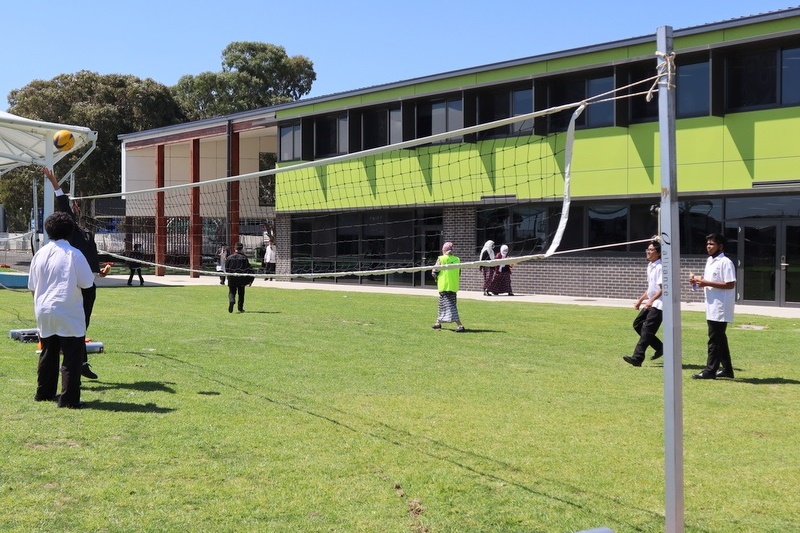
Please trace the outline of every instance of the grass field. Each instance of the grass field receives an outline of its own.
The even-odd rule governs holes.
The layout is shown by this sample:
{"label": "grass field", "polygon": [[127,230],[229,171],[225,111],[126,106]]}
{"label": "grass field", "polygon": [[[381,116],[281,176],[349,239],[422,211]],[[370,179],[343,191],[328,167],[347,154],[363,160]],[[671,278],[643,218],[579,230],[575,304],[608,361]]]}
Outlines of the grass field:
{"label": "grass field", "polygon": [[[268,288],[263,284],[247,291],[246,314],[227,314],[226,289],[220,286],[103,288],[99,292],[89,336],[106,344],[106,353],[89,356],[100,379],[83,383],[84,410],[67,410],[32,401],[36,378],[35,345],[1,339],[0,530],[15,532],[155,531],[440,532],[572,532],[606,525],[616,532],[664,532],[663,372],[660,360],[635,369],[620,360],[634,346],[633,309],[468,300],[458,302],[467,334],[430,330],[436,311],[436,297]],[[683,312],[685,503],[686,532],[800,532],[800,470],[797,457],[800,393],[798,320],[737,315],[737,327],[729,331],[737,380],[708,382],[689,379],[705,362],[706,323],[701,313]],[[34,326],[31,297],[25,292],[0,291],[0,323],[4,331]]]}

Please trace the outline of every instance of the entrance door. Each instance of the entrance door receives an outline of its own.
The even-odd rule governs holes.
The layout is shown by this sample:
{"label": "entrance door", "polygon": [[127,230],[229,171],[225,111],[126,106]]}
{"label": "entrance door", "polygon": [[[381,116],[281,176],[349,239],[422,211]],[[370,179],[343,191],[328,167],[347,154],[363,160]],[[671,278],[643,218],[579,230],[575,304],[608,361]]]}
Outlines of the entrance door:
{"label": "entrance door", "polygon": [[800,306],[800,221],[746,221],[740,227],[738,249],[739,257],[737,274],[740,297],[744,303],[764,305]]}

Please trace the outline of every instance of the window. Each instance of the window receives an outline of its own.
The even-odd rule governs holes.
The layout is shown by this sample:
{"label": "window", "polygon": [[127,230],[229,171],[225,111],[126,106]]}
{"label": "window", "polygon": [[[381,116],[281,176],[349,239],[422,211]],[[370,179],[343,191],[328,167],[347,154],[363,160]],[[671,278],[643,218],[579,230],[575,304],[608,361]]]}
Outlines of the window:
{"label": "window", "polygon": [[315,120],[315,149],[314,153],[315,157],[323,157],[339,155],[347,152],[348,140],[348,126],[347,117],[343,115],[335,115],[337,116],[320,117]]}
{"label": "window", "polygon": [[[436,100],[418,102],[417,107],[417,137],[419,138],[455,130],[463,128],[464,121],[463,112],[463,101],[461,97],[452,97]],[[457,142],[462,140],[462,137],[454,137],[446,140],[448,142]]]}
{"label": "window", "polygon": [[706,235],[719,232],[722,228],[722,201],[718,199],[699,199],[695,200],[683,201],[679,203],[679,220],[681,253],[690,254],[705,253]]}
{"label": "window", "polygon": [[[595,76],[582,77],[574,76],[558,78],[550,82],[548,107],[552,107],[579,102],[614,90],[614,76]],[[613,101],[590,105],[577,121],[575,126],[594,127],[614,126],[614,105]],[[550,131],[563,131],[567,129],[574,109],[570,109],[550,116]]]}
{"label": "window", "polygon": [[777,104],[778,56],[777,50],[745,50],[731,53],[727,58],[726,65],[726,101],[728,110],[739,110],[769,106]]}
{"label": "window", "polygon": [[384,108],[372,109],[364,111],[362,115],[362,122],[363,132],[362,145],[363,149],[368,149],[387,145],[397,143],[402,141],[402,129],[401,110],[399,106],[392,108]]}
{"label": "window", "polygon": [[800,48],[784,49],[781,54],[781,105],[800,105]]}
{"label": "window", "polygon": [[588,246],[591,247],[617,243],[625,243],[628,239],[627,224],[628,206],[624,205],[592,205],[587,208],[588,229]]}
{"label": "window", "polygon": [[[258,205],[263,207],[268,206],[274,207],[276,203],[276,179],[274,175],[259,176],[258,201]],[[259,171],[276,169],[276,154],[268,152],[261,152],[259,155]]]}
{"label": "window", "polygon": [[[515,116],[527,114],[533,112],[533,92],[530,82],[524,86],[495,88],[479,93],[476,98],[477,110],[477,124],[483,124]],[[489,130],[485,130],[479,133],[479,138],[489,138],[499,136],[504,136],[514,133],[530,133],[533,129],[533,120],[527,120],[507,126],[503,126]]]}
{"label": "window", "polygon": [[[648,102],[644,96],[640,96],[629,99],[630,121],[636,123],[654,121],[658,120],[658,100],[657,95]],[[635,83],[652,78],[657,74],[656,65],[652,62],[633,65],[630,70],[629,83]],[[632,88],[631,92],[640,92],[648,90],[652,86],[652,81],[645,83],[640,83]]]}
{"label": "window", "polygon": [[280,161],[292,161],[301,159],[301,131],[300,122],[290,124],[281,125],[279,129],[280,145]]}
{"label": "window", "polygon": [[[602,127],[614,125],[614,105],[613,100],[608,100],[610,101],[593,104],[586,109],[586,114],[585,125],[588,127]],[[608,93],[604,98],[613,98],[614,82],[613,75],[608,77],[592,78],[586,80],[586,87],[587,97],[591,97],[601,95]]]}
{"label": "window", "polygon": [[[533,112],[533,92],[532,88],[512,90],[512,116],[516,116],[525,115]],[[528,119],[523,121],[511,124],[511,133],[530,133],[533,131],[534,119]]]}
{"label": "window", "polygon": [[482,210],[477,213],[477,243],[481,245],[488,240],[493,240],[497,245],[508,244],[516,255],[538,253],[544,251],[549,242],[549,227],[557,228],[557,223],[551,224],[549,218],[551,214],[550,210],[545,207],[526,205]]}
{"label": "window", "polygon": [[708,60],[695,63],[677,66],[676,103],[676,115],[680,118],[703,116],[708,116],[710,112],[710,72]]}

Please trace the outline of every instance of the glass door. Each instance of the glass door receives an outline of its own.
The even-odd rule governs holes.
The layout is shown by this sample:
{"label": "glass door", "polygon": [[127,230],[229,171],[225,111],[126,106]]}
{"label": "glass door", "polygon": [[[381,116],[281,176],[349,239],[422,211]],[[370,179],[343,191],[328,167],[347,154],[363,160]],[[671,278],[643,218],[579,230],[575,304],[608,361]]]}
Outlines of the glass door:
{"label": "glass door", "polygon": [[764,305],[777,304],[776,275],[778,269],[777,252],[777,238],[778,228],[776,223],[764,222],[745,222],[742,227],[740,235],[737,282],[739,286],[739,295],[742,301]]}
{"label": "glass door", "polygon": [[[763,305],[800,306],[800,221],[746,221],[740,227],[738,246],[734,249],[737,256],[737,281],[739,296],[743,303]],[[729,246],[725,252],[733,252]]]}
{"label": "glass door", "polygon": [[800,222],[784,222],[782,230],[782,247],[779,259],[779,267],[781,282],[783,293],[781,301],[781,305],[793,306],[800,306]]}

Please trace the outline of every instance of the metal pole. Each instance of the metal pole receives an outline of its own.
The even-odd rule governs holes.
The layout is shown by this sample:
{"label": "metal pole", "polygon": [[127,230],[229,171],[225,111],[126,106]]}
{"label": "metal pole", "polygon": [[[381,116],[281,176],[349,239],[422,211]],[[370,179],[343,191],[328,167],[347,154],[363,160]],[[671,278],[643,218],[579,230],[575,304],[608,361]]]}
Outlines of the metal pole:
{"label": "metal pole", "polygon": [[680,263],[680,243],[676,162],[676,129],[675,70],[673,58],[673,35],[671,26],[662,26],[657,31],[658,69],[660,76],[658,82],[661,185],[661,233],[663,280],[663,325],[665,354],[664,373],[665,496],[666,533],[683,533],[684,527],[682,391],[681,370],[682,364],[680,302],[681,286]]}

